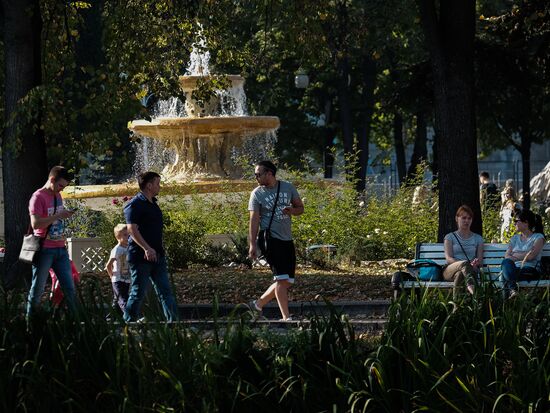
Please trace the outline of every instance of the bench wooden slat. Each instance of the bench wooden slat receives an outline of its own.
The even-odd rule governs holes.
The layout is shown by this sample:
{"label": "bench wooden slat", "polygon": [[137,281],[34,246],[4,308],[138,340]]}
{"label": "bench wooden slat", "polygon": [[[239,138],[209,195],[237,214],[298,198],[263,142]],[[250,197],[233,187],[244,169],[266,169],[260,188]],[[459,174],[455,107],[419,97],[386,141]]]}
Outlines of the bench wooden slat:
{"label": "bench wooden slat", "polygon": [[[447,288],[452,288],[454,284],[452,282],[440,281],[403,281],[403,287],[406,288],[428,287]],[[546,279],[541,280],[527,281],[517,281],[518,286],[523,287],[550,287],[550,280]],[[493,281],[494,285],[498,287],[503,287],[503,283],[499,281]]]}

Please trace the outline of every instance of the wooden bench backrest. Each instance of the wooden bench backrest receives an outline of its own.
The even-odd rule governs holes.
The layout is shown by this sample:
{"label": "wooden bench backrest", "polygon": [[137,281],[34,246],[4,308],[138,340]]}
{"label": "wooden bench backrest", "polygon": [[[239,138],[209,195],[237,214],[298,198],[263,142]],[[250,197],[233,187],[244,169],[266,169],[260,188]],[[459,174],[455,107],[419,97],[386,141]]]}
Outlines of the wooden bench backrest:
{"label": "wooden bench backrest", "polygon": [[[491,274],[498,274],[500,271],[500,266],[509,244],[487,243],[484,244],[483,263]],[[443,243],[417,243],[415,258],[430,259],[441,265],[446,264]],[[550,257],[550,243],[545,243],[541,256]]]}

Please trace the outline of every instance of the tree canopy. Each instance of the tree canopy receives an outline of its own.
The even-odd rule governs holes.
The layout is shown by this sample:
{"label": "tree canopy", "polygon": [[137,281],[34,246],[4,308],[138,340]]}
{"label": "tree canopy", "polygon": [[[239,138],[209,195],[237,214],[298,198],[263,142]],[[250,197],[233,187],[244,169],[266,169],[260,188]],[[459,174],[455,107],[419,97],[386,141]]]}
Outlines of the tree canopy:
{"label": "tree canopy", "polygon": [[[512,144],[522,153],[524,176],[529,177],[529,147],[548,138],[550,6],[543,0],[471,0],[455,9],[454,3],[431,0],[331,0],[325,1],[253,0],[130,0],[123,2],[111,0],[68,1],[26,0],[18,6],[2,1],[3,41],[1,47],[4,66],[2,91],[4,180],[13,178],[16,169],[31,162],[38,167],[22,171],[21,185],[26,186],[19,199],[3,184],[14,204],[5,219],[13,222],[12,210],[24,217],[28,194],[37,181],[27,175],[45,175],[46,165],[63,164],[74,170],[78,180],[95,183],[119,181],[130,176],[135,155],[127,127],[128,120],[152,116],[150,109],[142,104],[143,98],[159,99],[181,95],[177,77],[185,72],[198,31],[202,30],[212,57],[213,72],[244,75],[250,113],[276,115],[282,119],[276,151],[280,161],[295,166],[323,163],[326,178],[332,176],[335,152],[345,154],[345,167],[360,192],[364,187],[369,162],[388,163],[395,156],[401,181],[414,174],[416,164],[427,159],[440,181],[441,233],[452,228],[454,210],[459,203],[471,203],[477,211],[476,155],[478,142],[484,153]],[[311,81],[306,89],[294,88],[294,75],[304,71]],[[16,247],[24,225],[11,224],[7,233]],[[469,166],[466,181],[451,171],[457,169],[455,158]],[[428,127],[436,129],[435,149],[431,152],[426,138]],[[369,155],[369,142],[383,150],[379,160]],[[414,154],[407,163],[403,146],[414,142]],[[24,67],[13,64],[23,58],[28,64]]]}

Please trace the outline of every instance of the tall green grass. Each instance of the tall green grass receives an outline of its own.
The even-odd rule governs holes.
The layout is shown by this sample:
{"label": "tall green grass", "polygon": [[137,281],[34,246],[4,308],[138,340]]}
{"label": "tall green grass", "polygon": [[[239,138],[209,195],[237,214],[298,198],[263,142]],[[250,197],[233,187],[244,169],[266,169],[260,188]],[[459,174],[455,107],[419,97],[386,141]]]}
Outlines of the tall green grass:
{"label": "tall green grass", "polygon": [[414,296],[403,297],[391,307],[389,321],[380,346],[372,357],[364,362],[370,373],[365,389],[355,392],[350,400],[357,408],[353,411],[360,411],[368,405],[387,411],[469,411],[474,412],[497,411],[509,412],[526,411],[548,411],[550,391],[550,304],[549,293],[528,295],[524,294],[514,301],[503,301],[501,294],[488,285],[481,289],[474,298],[465,297],[462,302],[453,303],[438,291],[425,291],[421,297]]}
{"label": "tall green grass", "polygon": [[84,305],[79,321],[45,311],[27,328],[20,304],[21,296],[2,294],[0,314],[0,411],[58,411],[169,412],[174,411],[223,412],[420,411],[525,411],[542,412],[548,410],[550,366],[550,300],[548,292],[533,296],[524,294],[515,301],[503,301],[499,293],[488,287],[458,303],[448,302],[446,296],[432,292],[402,297],[391,306],[388,323],[382,337],[376,344],[358,339],[350,325],[335,310],[325,317],[314,317],[309,329],[297,329],[283,335],[255,328],[248,314],[234,315],[229,326],[221,324],[212,331],[187,329],[180,325],[153,324],[129,327],[121,323],[107,322],[105,305],[95,291],[83,294]]}

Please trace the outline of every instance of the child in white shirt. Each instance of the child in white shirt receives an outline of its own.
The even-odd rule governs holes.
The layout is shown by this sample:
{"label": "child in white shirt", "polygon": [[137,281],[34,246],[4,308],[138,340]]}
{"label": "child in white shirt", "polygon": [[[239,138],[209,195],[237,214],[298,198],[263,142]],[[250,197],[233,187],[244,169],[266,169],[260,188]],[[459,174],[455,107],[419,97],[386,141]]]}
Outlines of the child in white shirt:
{"label": "child in white shirt", "polygon": [[129,290],[131,280],[127,260],[128,232],[126,224],[117,224],[114,229],[114,233],[115,237],[118,242],[116,246],[111,251],[109,260],[106,265],[105,269],[111,278],[114,296],[113,299],[113,306],[117,311],[120,310],[120,314],[123,314],[128,300]]}

